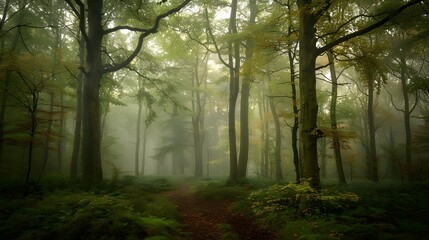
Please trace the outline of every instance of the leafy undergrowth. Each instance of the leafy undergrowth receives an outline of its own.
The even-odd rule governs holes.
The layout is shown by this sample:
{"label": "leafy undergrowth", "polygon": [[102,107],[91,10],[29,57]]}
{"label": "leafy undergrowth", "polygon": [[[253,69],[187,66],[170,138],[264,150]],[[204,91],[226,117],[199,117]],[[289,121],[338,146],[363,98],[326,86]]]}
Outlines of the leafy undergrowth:
{"label": "leafy undergrowth", "polygon": [[246,184],[242,185],[228,185],[221,181],[205,181],[197,184],[195,188],[195,192],[197,196],[210,201],[234,200],[239,200],[244,198],[248,196],[253,189],[254,191],[254,187]]}
{"label": "leafy undergrowth", "polygon": [[[304,183],[300,185],[292,184],[274,184],[250,179],[235,185],[229,185],[222,181],[193,181],[193,190],[200,199],[217,202],[226,201],[235,202],[234,211],[251,216],[259,225],[276,233],[276,239],[343,239],[347,240],[374,239],[383,239],[404,240],[423,239],[429,235],[429,186],[425,184],[352,184],[348,186],[325,185],[323,191],[316,191]],[[166,195],[157,193],[175,189],[170,180],[159,178],[145,178],[126,177],[108,182],[106,185],[87,191],[81,191],[78,183],[63,179],[47,179],[43,184],[25,185],[0,182],[0,239],[6,239],[150,239],[184,239],[182,231],[183,227],[181,214]],[[216,225],[222,235],[222,239],[239,239],[238,235],[232,230],[234,226],[225,222]]]}
{"label": "leafy undergrowth", "polygon": [[39,185],[14,185],[10,183],[1,185],[0,212],[0,235],[2,239],[95,239],[179,239],[180,233],[179,214],[174,206],[164,197],[153,193],[173,188],[166,179],[148,179],[129,177],[125,178],[111,182],[90,192],[79,191],[78,184],[63,180],[57,180]]}
{"label": "leafy undergrowth", "polygon": [[347,187],[331,186],[319,191],[312,189],[305,183],[299,185],[290,183],[283,185],[276,185],[253,192],[248,198],[240,203],[240,209],[253,215],[259,223],[279,233],[281,239],[348,239],[352,240],[367,239],[395,239],[399,240],[420,239],[429,234],[429,189],[427,185],[378,185],[360,184]]}

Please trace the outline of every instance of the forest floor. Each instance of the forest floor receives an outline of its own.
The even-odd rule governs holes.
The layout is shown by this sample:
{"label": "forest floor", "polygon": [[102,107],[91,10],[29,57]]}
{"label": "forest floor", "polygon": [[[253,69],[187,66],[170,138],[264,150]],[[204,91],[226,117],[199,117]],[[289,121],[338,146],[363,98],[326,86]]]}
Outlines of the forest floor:
{"label": "forest floor", "polygon": [[185,230],[186,239],[195,240],[233,240],[237,239],[244,240],[248,239],[257,240],[269,240],[276,239],[274,235],[266,230],[255,224],[253,220],[243,214],[232,211],[231,208],[234,202],[227,199],[220,199],[214,200],[206,199],[196,195],[195,191],[193,191],[193,186],[186,185],[178,189],[162,193],[168,197],[176,205],[178,210],[182,215],[183,221],[186,225]]}

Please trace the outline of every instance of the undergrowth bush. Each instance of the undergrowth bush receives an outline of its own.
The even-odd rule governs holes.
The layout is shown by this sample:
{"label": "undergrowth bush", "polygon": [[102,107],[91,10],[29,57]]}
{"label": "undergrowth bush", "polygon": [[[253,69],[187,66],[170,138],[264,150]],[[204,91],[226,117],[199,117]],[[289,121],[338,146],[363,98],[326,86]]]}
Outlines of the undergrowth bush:
{"label": "undergrowth bush", "polygon": [[209,200],[217,201],[222,200],[234,200],[247,197],[251,190],[243,186],[233,185],[225,185],[224,183],[211,181],[204,184],[197,186],[196,191],[196,195],[202,198]]}
{"label": "undergrowth bush", "polygon": [[251,207],[253,214],[264,223],[269,224],[275,223],[280,224],[285,223],[286,219],[296,219],[300,217],[306,217],[311,216],[315,217],[320,216],[325,216],[331,213],[337,213],[347,208],[353,203],[359,201],[359,198],[356,194],[348,192],[341,192],[326,189],[319,191],[311,187],[307,181],[300,184],[290,183],[285,185],[277,184],[267,188],[252,192],[247,199]]}
{"label": "undergrowth bush", "polygon": [[[176,239],[180,236],[179,227],[179,214],[174,205],[163,197],[146,191],[147,185],[152,186],[151,190],[156,192],[160,189],[165,189],[169,183],[164,180],[123,179],[118,181],[118,185],[114,187],[106,185],[104,188],[100,187],[95,189],[91,192],[80,191],[73,186],[71,189],[57,187],[58,183],[53,186],[44,185],[41,193],[33,194],[26,190],[24,194],[16,194],[0,195],[0,239],[18,239],[22,240],[29,239],[33,240],[42,239],[106,239]],[[139,181],[143,181],[149,184],[139,184]],[[2,191],[10,188],[3,187]]]}

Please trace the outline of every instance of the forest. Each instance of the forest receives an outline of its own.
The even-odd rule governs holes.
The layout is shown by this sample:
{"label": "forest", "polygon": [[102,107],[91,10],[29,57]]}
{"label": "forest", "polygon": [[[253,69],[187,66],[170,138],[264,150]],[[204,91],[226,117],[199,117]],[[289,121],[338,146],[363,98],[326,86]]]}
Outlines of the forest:
{"label": "forest", "polygon": [[429,0],[423,0],[101,0],[0,0],[0,239],[178,239],[214,240],[257,239],[369,239],[423,239],[429,235]]}

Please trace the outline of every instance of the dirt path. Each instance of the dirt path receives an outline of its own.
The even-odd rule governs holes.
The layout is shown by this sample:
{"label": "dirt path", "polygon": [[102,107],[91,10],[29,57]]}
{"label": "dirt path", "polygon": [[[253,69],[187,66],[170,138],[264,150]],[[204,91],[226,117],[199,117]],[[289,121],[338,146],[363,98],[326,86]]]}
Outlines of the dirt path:
{"label": "dirt path", "polygon": [[276,238],[271,234],[254,224],[252,220],[247,218],[244,216],[236,213],[232,213],[229,209],[232,204],[232,201],[209,201],[198,197],[193,193],[190,190],[189,186],[176,190],[165,193],[177,206],[178,210],[183,216],[183,221],[187,226],[185,230],[190,234],[185,239],[194,240],[250,240],[272,240]]}

